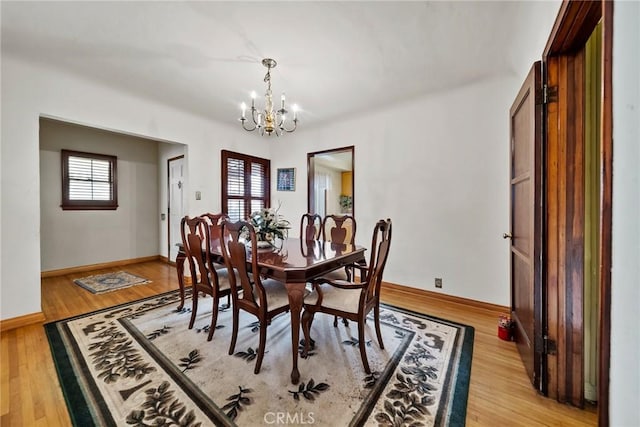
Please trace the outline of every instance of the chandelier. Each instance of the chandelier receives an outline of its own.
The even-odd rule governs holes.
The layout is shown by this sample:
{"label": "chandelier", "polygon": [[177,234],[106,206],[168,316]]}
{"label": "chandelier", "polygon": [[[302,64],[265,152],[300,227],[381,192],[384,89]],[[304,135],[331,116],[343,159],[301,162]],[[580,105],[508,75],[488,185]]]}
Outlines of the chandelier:
{"label": "chandelier", "polygon": [[247,123],[246,113],[247,107],[244,101],[241,105],[242,115],[240,119],[243,128],[247,131],[253,131],[258,130],[261,135],[266,135],[270,136],[273,134],[279,136],[284,132],[290,133],[295,131],[297,127],[297,105],[292,105],[293,115],[293,127],[287,128],[287,111],[285,107],[285,93],[281,94],[281,108],[274,112],[274,109],[271,86],[271,69],[276,67],[277,64],[275,60],[270,58],[264,58],[261,63],[267,68],[267,72],[264,78],[264,82],[268,84],[265,94],[264,110],[260,110],[255,107],[255,103],[256,95],[255,91],[251,93],[251,103],[250,116],[252,123],[247,128]]}

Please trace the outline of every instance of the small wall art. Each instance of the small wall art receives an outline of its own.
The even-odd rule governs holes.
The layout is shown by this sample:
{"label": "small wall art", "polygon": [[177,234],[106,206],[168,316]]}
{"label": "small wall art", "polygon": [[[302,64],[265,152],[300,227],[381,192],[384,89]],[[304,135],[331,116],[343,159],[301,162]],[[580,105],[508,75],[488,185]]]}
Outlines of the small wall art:
{"label": "small wall art", "polygon": [[295,168],[277,168],[277,191],[295,191]]}

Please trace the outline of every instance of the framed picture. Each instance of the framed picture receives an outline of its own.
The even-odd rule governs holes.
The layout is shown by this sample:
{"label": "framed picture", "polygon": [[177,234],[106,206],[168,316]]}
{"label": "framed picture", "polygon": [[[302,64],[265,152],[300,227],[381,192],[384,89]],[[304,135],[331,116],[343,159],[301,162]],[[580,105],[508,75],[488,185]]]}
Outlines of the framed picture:
{"label": "framed picture", "polygon": [[295,191],[295,168],[277,168],[277,191]]}

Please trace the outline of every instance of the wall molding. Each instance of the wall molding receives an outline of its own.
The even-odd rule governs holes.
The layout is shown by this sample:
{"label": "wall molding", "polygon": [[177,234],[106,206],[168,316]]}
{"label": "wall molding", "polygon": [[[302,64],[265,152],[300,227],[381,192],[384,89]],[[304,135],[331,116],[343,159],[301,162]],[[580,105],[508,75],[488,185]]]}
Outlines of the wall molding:
{"label": "wall molding", "polygon": [[46,319],[45,315],[41,312],[33,313],[12,318],[0,320],[0,334],[10,330],[34,324],[44,322]]}
{"label": "wall molding", "polygon": [[455,296],[406,286],[387,282],[382,282],[381,288],[383,292],[386,290],[403,293],[420,297],[426,297],[451,303],[455,303],[491,311],[495,312],[508,313],[510,312],[509,307]]}
{"label": "wall molding", "polygon": [[161,260],[163,258],[159,255],[154,255],[152,256],[135,258],[129,259],[89,265],[66,268],[41,272],[41,278],[47,278],[90,271],[94,270],[117,267],[133,264]]}

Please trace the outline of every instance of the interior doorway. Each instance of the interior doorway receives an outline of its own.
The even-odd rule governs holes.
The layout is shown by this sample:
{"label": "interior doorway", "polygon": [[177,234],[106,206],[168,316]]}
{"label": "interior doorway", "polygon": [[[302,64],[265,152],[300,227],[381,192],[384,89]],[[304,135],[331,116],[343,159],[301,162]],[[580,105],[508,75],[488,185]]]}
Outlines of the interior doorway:
{"label": "interior doorway", "polygon": [[310,153],[307,156],[308,172],[308,212],[319,214],[322,218],[329,214],[340,215],[354,215],[354,146],[340,148]]}

